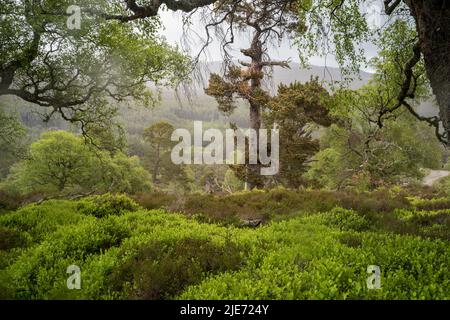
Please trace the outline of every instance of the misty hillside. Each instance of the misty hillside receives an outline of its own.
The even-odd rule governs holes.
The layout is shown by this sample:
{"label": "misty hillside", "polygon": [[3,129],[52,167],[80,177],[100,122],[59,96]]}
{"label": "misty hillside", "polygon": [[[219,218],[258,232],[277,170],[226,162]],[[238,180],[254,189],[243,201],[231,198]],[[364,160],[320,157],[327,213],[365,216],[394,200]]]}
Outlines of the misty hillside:
{"label": "misty hillside", "polygon": [[[217,121],[222,124],[226,124],[230,121],[242,126],[247,126],[247,110],[245,106],[240,105],[233,115],[229,118],[223,116],[217,110],[215,100],[204,93],[204,89],[207,85],[209,76],[212,73],[223,74],[223,63],[216,61],[205,64],[199,66],[195,74],[193,83],[188,90],[191,97],[190,102],[182,98],[179,100],[173,90],[164,90],[161,97],[163,97],[161,107],[151,112],[154,117],[159,118],[161,116],[172,118],[176,122],[181,119],[187,120]],[[290,63],[290,69],[278,67],[274,69],[270,78],[265,77],[264,82],[265,87],[274,94],[278,85],[282,83],[287,84],[296,81],[305,82],[311,79],[311,77],[318,77],[320,81],[324,81],[326,87],[327,82],[342,80],[341,73],[339,68],[316,66],[312,66],[306,69],[301,67],[300,63]],[[367,83],[371,77],[371,73],[361,71],[359,77],[355,77],[350,84],[351,88],[356,89]],[[432,116],[437,115],[437,107],[431,102],[426,102],[421,105],[418,110],[421,115],[428,116]],[[182,89],[179,95],[183,95]]]}
{"label": "misty hillside", "polygon": [[[277,67],[274,68],[270,78],[266,77],[265,82],[266,87],[271,91],[275,91],[276,87],[281,83],[287,84],[295,81],[304,82],[308,81],[312,77],[318,77],[319,80],[327,82],[340,80],[342,79],[340,70],[337,68],[311,65],[309,68],[303,68],[299,63],[291,62],[289,69],[285,68]],[[196,93],[203,94],[202,88],[207,85],[209,74],[212,73],[223,74],[223,63],[219,61],[200,64],[197,68],[196,73],[199,80],[195,81]],[[350,86],[353,88],[357,88],[361,86],[369,80],[372,74],[362,71],[361,71],[360,75],[354,79]],[[239,65],[237,61],[235,65]]]}
{"label": "misty hillside", "polygon": [[[120,114],[121,120],[129,136],[141,137],[143,129],[151,124],[161,120],[167,121],[176,127],[182,127],[191,128],[194,120],[204,121],[205,127],[212,127],[223,128],[228,127],[230,122],[234,123],[240,127],[246,127],[248,123],[248,110],[244,103],[239,103],[234,113],[229,117],[222,115],[217,109],[217,104],[214,99],[204,93],[210,73],[216,73],[223,74],[223,64],[217,61],[201,65],[193,76],[193,81],[187,90],[181,89],[177,94],[175,90],[165,89],[161,90],[161,102],[152,109],[130,106],[120,106]],[[298,63],[290,63],[291,69],[275,68],[271,77],[265,79],[264,84],[273,94],[280,83],[290,83],[295,81],[306,82],[312,77],[317,77],[325,82],[341,79],[341,74],[338,68],[318,66],[312,66],[307,69],[301,68]],[[42,123],[42,108],[32,106],[18,99],[7,99],[7,104],[11,106],[11,110],[17,111],[24,124],[34,132],[37,138],[39,131],[52,128],[69,129],[67,123],[59,119],[55,119],[47,123]],[[359,76],[351,84],[351,88],[357,88],[368,82],[372,74],[362,71]],[[427,116],[436,115],[438,109],[430,103],[423,103],[419,109],[420,113]]]}
{"label": "misty hillside", "polygon": [[[165,117],[168,113],[184,119],[210,121],[228,122],[228,120],[244,125],[243,120],[246,123],[247,110],[242,104],[229,119],[221,115],[217,110],[215,100],[204,93],[204,89],[207,85],[210,73],[224,74],[223,64],[218,61],[199,65],[193,76],[193,81],[188,87],[187,92],[191,99],[183,99],[184,90],[180,90],[178,94],[181,99],[178,99],[174,90],[165,89],[162,93],[162,101],[161,106],[163,110],[155,110],[151,113],[157,117],[163,113]],[[296,81],[305,82],[311,79],[311,77],[317,77],[326,84],[327,82],[341,80],[341,74],[339,69],[335,68],[319,66],[312,66],[307,69],[301,67],[299,63],[290,63],[290,68],[274,68],[270,77],[264,77],[264,84],[265,88],[275,94],[278,85],[282,83],[287,84]],[[361,71],[360,76],[355,78],[350,85],[355,89],[360,87],[368,81],[371,77],[370,73]]]}

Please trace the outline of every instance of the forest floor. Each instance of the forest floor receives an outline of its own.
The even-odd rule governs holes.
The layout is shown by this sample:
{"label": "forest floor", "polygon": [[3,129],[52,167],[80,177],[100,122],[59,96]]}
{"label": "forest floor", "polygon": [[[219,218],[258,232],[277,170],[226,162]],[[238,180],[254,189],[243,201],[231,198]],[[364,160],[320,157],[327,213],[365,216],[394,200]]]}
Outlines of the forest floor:
{"label": "forest floor", "polygon": [[[0,215],[0,299],[450,299],[450,245],[450,199],[404,196],[390,192],[358,194],[318,191],[273,190],[248,192],[227,196],[186,195],[183,205],[174,206],[169,199],[158,205],[163,195],[150,194],[139,198],[140,204],[124,195],[103,195],[74,200],[51,200],[25,206]],[[76,265],[81,271],[81,289],[69,290],[67,286],[68,274],[66,269]],[[242,227],[238,219],[244,211],[246,216],[259,214],[265,221],[257,228]],[[374,277],[366,271],[375,266],[381,270],[380,289],[373,289],[367,282]]]}

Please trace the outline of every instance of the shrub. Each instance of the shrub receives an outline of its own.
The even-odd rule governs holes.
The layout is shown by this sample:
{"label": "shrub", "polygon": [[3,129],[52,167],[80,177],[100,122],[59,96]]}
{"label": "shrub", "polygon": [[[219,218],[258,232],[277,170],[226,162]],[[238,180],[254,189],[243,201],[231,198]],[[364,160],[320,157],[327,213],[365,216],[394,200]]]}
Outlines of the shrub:
{"label": "shrub", "polygon": [[139,206],[134,200],[123,194],[112,194],[108,193],[103,195],[93,196],[89,197],[82,200],[78,203],[78,209],[81,213],[94,216],[99,218],[111,215],[120,215],[126,212],[133,211],[137,211],[139,208]]}
{"label": "shrub", "polygon": [[410,197],[409,200],[414,208],[418,210],[424,210],[428,211],[435,210],[450,209],[450,199],[449,197],[437,198],[425,199],[417,197]]}
{"label": "shrub", "polygon": [[15,210],[20,206],[22,200],[18,195],[14,195],[10,193],[4,191],[0,189],[0,214],[4,212]]}
{"label": "shrub", "polygon": [[44,132],[39,139],[30,145],[27,158],[13,165],[7,178],[4,183],[6,189],[22,194],[37,192],[52,195],[60,195],[74,193],[80,190],[89,191],[103,191],[126,192],[132,193],[146,191],[151,187],[150,174],[141,166],[138,156],[130,157],[118,151],[112,154],[104,150],[96,152],[86,144],[82,137],[66,131],[59,130]]}
{"label": "shrub", "polygon": [[266,191],[239,192],[230,195],[194,194],[179,197],[162,193],[150,193],[140,194],[135,197],[136,201],[147,209],[162,208],[172,211],[184,213],[190,216],[200,214],[204,217],[203,221],[207,221],[225,224],[240,224],[240,219],[260,219],[267,221],[276,218],[282,218],[303,213],[309,214],[328,211],[337,206],[347,209],[351,209],[364,214],[370,213],[391,212],[397,208],[411,208],[409,201],[402,195],[394,195],[387,190],[382,190],[369,193],[337,192],[314,190],[293,190],[278,188]]}
{"label": "shrub", "polygon": [[24,241],[19,231],[14,230],[0,225],[0,250],[8,250],[12,248],[18,247],[23,245]]}
{"label": "shrub", "polygon": [[[228,271],[209,278],[197,285],[188,287],[178,298],[182,299],[449,299],[450,279],[447,266],[450,262],[450,250],[446,242],[438,241],[429,241],[416,237],[390,235],[385,233],[361,232],[347,232],[337,231],[339,227],[320,227],[317,217],[303,217],[273,224],[259,232],[260,241],[271,243],[270,249],[264,249],[264,253],[254,251],[259,257],[250,256],[246,265],[238,271]],[[381,270],[381,290],[369,290],[366,285],[368,275],[366,271],[369,265],[378,265]],[[347,217],[352,215],[346,212]]]}
{"label": "shrub", "polygon": [[66,289],[67,267],[74,264],[81,267],[86,259],[93,255],[96,255],[113,247],[119,246],[123,239],[129,236],[131,231],[128,227],[113,219],[107,219],[100,222],[95,217],[84,217],[83,221],[76,225],[61,227],[38,245],[27,250],[12,264],[6,269],[11,280],[11,285],[14,289],[14,298],[21,299],[44,299],[55,298],[55,292],[60,292],[62,287]]}
{"label": "shrub", "polygon": [[176,200],[176,196],[169,194],[161,192],[155,192],[151,193],[140,193],[134,196],[133,197],[136,202],[144,208],[149,209],[149,210],[163,208],[168,206]]}
{"label": "shrub", "polygon": [[329,226],[336,227],[342,230],[364,231],[369,228],[369,224],[367,220],[353,211],[340,208],[335,208],[329,212],[322,214],[325,219],[325,224]]}
{"label": "shrub", "polygon": [[171,299],[188,285],[199,283],[206,275],[239,268],[242,263],[242,249],[234,243],[230,242],[223,246],[218,246],[207,240],[186,238],[174,244],[170,242],[156,240],[146,244],[140,248],[137,255],[132,257],[111,274],[108,281],[110,286],[124,298],[131,299]]}
{"label": "shrub", "polygon": [[[93,203],[92,198],[79,201],[48,201],[38,205],[31,205],[0,217],[0,231],[3,235],[6,250],[0,250],[0,279],[0,297],[22,299],[296,299],[450,299],[450,278],[448,267],[450,260],[450,249],[447,241],[424,239],[423,237],[444,237],[449,234],[448,211],[424,211],[400,209],[393,212],[367,213],[338,207],[316,214],[305,214],[271,223],[255,229],[228,227],[204,223],[162,210],[138,210],[102,215],[101,220],[90,214],[77,213],[77,208]],[[313,193],[278,190],[271,192],[245,192],[226,198],[225,205],[229,208],[265,211],[265,205],[289,209],[300,199]],[[82,290],[67,290],[67,267],[73,263],[82,269]],[[382,290],[367,290],[367,265],[379,265],[382,273]],[[333,204],[330,192],[321,195],[324,203],[316,205],[316,200],[306,200],[312,208],[324,208]],[[224,197],[198,197],[197,200],[206,199],[201,209],[208,209],[211,201],[219,208]],[[391,232],[417,234],[422,237],[391,234]],[[17,248],[24,239],[29,248]],[[369,200],[374,195],[366,195]]]}
{"label": "shrub", "polygon": [[23,207],[16,211],[0,216],[0,225],[20,235],[21,241],[16,243],[16,245],[27,246],[40,242],[47,236],[57,230],[60,226],[74,224],[80,221],[84,217],[76,211],[76,203],[72,201],[54,200],[46,201],[41,204],[34,204]]}

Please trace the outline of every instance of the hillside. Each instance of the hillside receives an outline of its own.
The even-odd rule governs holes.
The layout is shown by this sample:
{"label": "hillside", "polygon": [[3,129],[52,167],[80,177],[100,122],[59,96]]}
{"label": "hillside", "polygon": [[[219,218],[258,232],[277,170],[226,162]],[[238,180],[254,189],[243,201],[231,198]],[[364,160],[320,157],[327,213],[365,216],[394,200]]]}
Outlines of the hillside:
{"label": "hillside", "polygon": [[[206,122],[205,126],[213,126],[221,128],[228,127],[229,122],[235,123],[242,128],[248,126],[248,111],[242,101],[232,116],[226,117],[217,110],[217,104],[213,98],[206,95],[203,89],[206,85],[209,73],[222,73],[222,65],[219,61],[199,65],[194,82],[189,85],[186,91],[181,88],[178,94],[173,90],[161,89],[161,102],[154,108],[149,110],[141,107],[120,105],[120,120],[125,126],[129,135],[140,135],[144,128],[150,124],[161,120],[168,121],[176,127],[192,127],[192,121],[199,120]],[[271,78],[265,80],[265,86],[273,92],[280,83],[290,83],[295,81],[306,82],[312,77],[317,77],[321,80],[328,81],[340,79],[341,75],[339,69],[330,67],[312,66],[308,69],[304,69],[297,63],[290,63],[290,69],[275,68]],[[52,128],[69,129],[68,125],[57,117],[48,123],[42,123],[42,109],[24,102],[18,99],[3,99],[3,103],[7,105],[9,109],[19,112],[21,120],[28,128],[39,131]],[[420,105],[419,114],[430,116],[437,114],[437,109],[430,101]],[[360,78],[356,77],[351,84],[351,88],[357,88],[366,83],[370,78],[371,74],[361,71]],[[187,92],[190,99],[185,98]]]}

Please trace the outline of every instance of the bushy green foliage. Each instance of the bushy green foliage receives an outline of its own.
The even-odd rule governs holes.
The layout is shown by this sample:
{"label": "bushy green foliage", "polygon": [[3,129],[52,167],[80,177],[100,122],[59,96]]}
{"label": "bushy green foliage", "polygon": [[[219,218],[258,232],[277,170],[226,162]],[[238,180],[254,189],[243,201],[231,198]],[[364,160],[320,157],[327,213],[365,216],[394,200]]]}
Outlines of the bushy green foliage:
{"label": "bushy green foliage", "polygon": [[409,200],[414,208],[418,210],[425,210],[429,211],[433,210],[448,209],[450,208],[450,198],[448,197],[438,197],[430,199],[425,199],[418,197],[409,197]]}
{"label": "bushy green foliage", "polygon": [[[76,201],[51,201],[28,206],[0,217],[0,234],[3,238],[0,260],[1,298],[40,299],[224,299],[450,299],[450,277],[448,267],[450,260],[450,248],[444,236],[449,233],[448,211],[417,211],[412,207],[376,213],[359,208],[354,210],[340,208],[331,203],[325,204],[319,193],[308,192],[301,200],[317,197],[316,202],[324,205],[317,215],[312,211],[253,229],[202,223],[184,216],[160,210],[149,211],[137,208],[134,202],[122,195],[108,195],[92,197]],[[293,195],[285,190],[274,190],[270,192],[257,191],[238,194],[233,199],[235,205],[245,209],[245,204],[266,201],[259,206],[261,210],[278,202],[287,207],[296,205]],[[382,290],[369,290],[366,285],[367,275],[366,270],[369,265],[380,265]],[[81,267],[81,290],[67,290],[67,268],[70,264]],[[84,211],[92,210],[94,203],[100,210],[101,214]],[[408,230],[395,229],[400,225],[407,226]],[[317,204],[310,200],[310,206]],[[206,206],[212,205],[204,200]]]}
{"label": "bushy green foliage", "polygon": [[[419,238],[374,233],[342,232],[315,223],[316,217],[293,220],[275,224],[261,231],[261,241],[267,240],[273,247],[258,258],[250,258],[246,267],[236,272],[228,272],[209,278],[199,285],[188,288],[180,297],[184,299],[447,299],[450,285],[447,267],[450,258],[448,244],[423,240]],[[369,290],[366,285],[368,265],[378,265],[381,269],[381,290]]]}
{"label": "bushy green foliage", "polygon": [[177,294],[182,292],[187,285],[199,283],[205,275],[236,269],[242,264],[242,249],[233,242],[228,241],[223,245],[212,244],[208,239],[187,238],[177,242],[155,240],[145,244],[138,250],[138,254],[129,258],[110,275],[107,281],[114,291],[119,293],[121,297],[132,299],[165,299],[172,298]]}
{"label": "bushy green foliage", "polygon": [[111,215],[119,215],[125,212],[136,211],[138,210],[139,206],[134,200],[123,194],[112,194],[108,193],[106,194],[88,197],[79,202],[77,206],[78,210],[83,214],[92,215],[99,218]]}
{"label": "bushy green foliage", "polygon": [[76,203],[69,201],[61,201],[52,200],[39,204],[34,204],[18,209],[17,211],[6,214],[0,216],[0,225],[9,230],[19,234],[23,245],[26,246],[42,241],[45,237],[56,231],[59,226],[74,224],[82,220],[83,216],[77,211]]}
{"label": "bushy green foliage", "polygon": [[[74,264],[79,265],[89,256],[93,254],[98,254],[107,249],[118,245],[125,237],[129,236],[130,232],[126,225],[123,225],[114,220],[108,220],[103,223],[98,223],[95,217],[87,217],[81,223],[71,226],[67,226],[60,228],[53,234],[49,236],[38,245],[27,250],[8,268],[12,279],[12,284],[15,289],[15,297],[31,299],[40,298],[51,298],[53,294],[54,286],[59,284],[57,280],[66,278],[66,271],[67,267]],[[64,286],[66,281],[61,281],[59,285]]]}
{"label": "bushy green foliage", "polygon": [[347,231],[351,230],[358,231],[364,231],[368,229],[369,225],[368,221],[363,217],[351,210],[347,210],[340,208],[336,208],[324,214],[325,220],[325,224],[331,226],[339,228],[341,230]]}
{"label": "bushy green foliage", "polygon": [[141,166],[138,157],[129,157],[120,152],[111,154],[107,151],[98,150],[87,144],[82,137],[66,131],[50,131],[42,134],[40,139],[31,145],[27,159],[15,164],[5,184],[5,189],[21,194],[26,194],[32,192],[37,192],[48,194],[74,193],[87,190],[121,192],[135,192],[148,190],[150,186],[150,174]]}
{"label": "bushy green foliage", "polygon": [[448,196],[450,196],[450,177],[448,176],[441,179],[440,179],[436,182],[436,186],[439,191]]}

